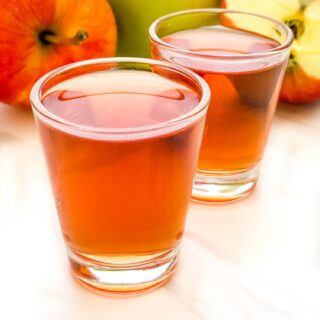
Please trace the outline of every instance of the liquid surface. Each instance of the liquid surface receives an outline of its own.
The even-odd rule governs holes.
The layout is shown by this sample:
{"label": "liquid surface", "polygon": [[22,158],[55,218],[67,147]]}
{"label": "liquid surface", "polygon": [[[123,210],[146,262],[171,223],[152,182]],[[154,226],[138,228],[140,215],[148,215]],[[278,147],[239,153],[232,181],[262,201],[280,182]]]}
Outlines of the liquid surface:
{"label": "liquid surface", "polygon": [[[130,257],[147,256],[160,253],[176,246],[182,236],[185,218],[191,193],[193,179],[204,123],[204,116],[180,129],[149,138],[121,140],[96,139],[70,134],[52,127],[38,120],[38,124],[46,153],[55,199],[64,237],[68,247],[77,253],[103,261],[112,261],[114,257],[123,257],[124,261],[130,262]],[[69,121],[94,126],[119,128],[137,126],[169,120],[191,110],[198,101],[198,94],[181,85],[179,81],[175,82],[149,74],[122,71],[99,74],[95,73],[66,81],[52,88],[42,103],[51,111]]]}
{"label": "liquid surface", "polygon": [[101,71],[79,76],[62,82],[56,85],[48,91],[43,99],[43,104],[49,111],[63,119],[76,124],[102,128],[135,128],[169,121],[177,118],[193,110],[200,100],[198,94],[182,83],[176,82],[165,78],[155,73],[145,71],[123,70],[117,70],[113,71]]}
{"label": "liquid surface", "polygon": [[[242,64],[236,66],[228,65],[225,73],[221,71],[221,66],[216,58],[214,60],[206,59],[199,70],[199,59],[194,59],[190,56],[185,55],[178,61],[183,65],[192,69],[204,78],[210,86],[212,97],[207,116],[198,165],[198,170],[214,172],[236,172],[246,170],[258,164],[262,157],[270,126],[272,117],[276,106],[283,73],[286,65],[286,60],[267,67],[268,62],[262,60],[258,64],[249,60]],[[192,29],[175,33],[163,38],[163,40],[179,47],[198,53],[232,55],[237,54],[248,54],[260,51],[269,50],[279,45],[276,41],[251,33],[219,26],[207,28]],[[154,58],[163,59],[161,55],[157,55],[158,51],[154,49]],[[250,72],[242,72],[246,68]]]}
{"label": "liquid surface", "polygon": [[247,32],[220,26],[214,26],[210,27],[205,27],[177,32],[163,38],[164,41],[173,45],[196,53],[217,55],[229,55],[254,53],[269,50],[275,48],[280,45],[277,41]]}

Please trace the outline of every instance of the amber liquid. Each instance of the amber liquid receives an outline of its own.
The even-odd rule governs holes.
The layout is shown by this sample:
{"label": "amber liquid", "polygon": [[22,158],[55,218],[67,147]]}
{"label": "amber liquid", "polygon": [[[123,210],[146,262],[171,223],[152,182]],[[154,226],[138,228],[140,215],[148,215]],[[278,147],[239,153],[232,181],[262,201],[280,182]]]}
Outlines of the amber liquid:
{"label": "amber liquid", "polygon": [[[97,135],[90,132],[74,133],[62,128],[55,128],[38,120],[38,123],[47,158],[57,207],[65,240],[71,249],[86,255],[139,255],[154,254],[174,247],[182,235],[197,159],[204,122],[200,119],[183,128],[170,127],[157,134],[150,132],[138,135]],[[152,125],[172,120],[192,110],[199,102],[199,94],[193,91],[186,85],[149,72],[124,70],[99,72],[79,76],[60,83],[49,90],[43,100],[44,107],[61,118],[73,123],[98,128],[127,129]]]}
{"label": "amber liquid", "polygon": [[[281,82],[281,77],[285,67],[286,61],[273,65],[266,66],[262,61],[255,63],[248,61],[248,65],[232,69],[232,65],[225,71],[217,66],[217,61],[208,59],[205,67],[202,62],[201,68],[186,57],[176,62],[192,69],[203,77],[210,86],[212,97],[207,116],[198,165],[198,170],[202,171],[229,172],[235,171],[239,172],[247,170],[258,164],[262,157],[272,118],[276,105]],[[171,34],[162,40],[195,53],[200,53],[208,55],[221,55],[221,60],[225,54],[231,56],[235,54],[245,54],[272,49],[280,44],[276,41],[259,35],[220,26],[186,30]],[[158,58],[162,58],[154,47],[153,55]]]}

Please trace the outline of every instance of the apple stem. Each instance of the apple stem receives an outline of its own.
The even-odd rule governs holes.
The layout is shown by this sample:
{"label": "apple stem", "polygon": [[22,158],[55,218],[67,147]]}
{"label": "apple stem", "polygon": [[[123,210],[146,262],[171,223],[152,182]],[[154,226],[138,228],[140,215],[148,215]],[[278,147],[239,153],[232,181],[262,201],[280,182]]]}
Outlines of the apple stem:
{"label": "apple stem", "polygon": [[82,30],[80,30],[71,38],[62,37],[54,34],[46,34],[43,36],[45,41],[49,43],[64,45],[80,45],[83,41],[87,40],[89,36],[87,32]]}

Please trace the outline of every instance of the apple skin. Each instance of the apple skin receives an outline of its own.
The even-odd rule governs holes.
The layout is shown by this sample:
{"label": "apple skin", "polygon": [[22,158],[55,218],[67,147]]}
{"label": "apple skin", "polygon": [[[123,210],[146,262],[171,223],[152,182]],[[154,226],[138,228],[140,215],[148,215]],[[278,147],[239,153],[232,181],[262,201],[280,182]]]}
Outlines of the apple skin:
{"label": "apple skin", "polygon": [[296,66],[296,67],[292,69],[288,68],[286,72],[283,80],[279,98],[280,101],[288,103],[295,104],[310,103],[320,98],[320,80],[310,76],[305,73],[300,66]]}
{"label": "apple skin", "polygon": [[219,0],[137,0],[109,0],[115,14],[118,28],[119,38],[117,52],[117,56],[127,56],[150,57],[150,48],[148,34],[148,30],[151,24],[158,18],[162,16],[173,12],[190,9],[205,8],[213,8],[219,5]]}
{"label": "apple skin", "polygon": [[0,26],[0,101],[13,105],[25,107],[30,107],[29,96],[32,85],[44,74],[60,66],[81,60],[115,55],[117,36],[115,20],[111,7],[106,0],[82,0],[80,5],[79,0],[70,0],[66,1],[54,0],[7,0],[1,1],[0,12],[1,21]]}

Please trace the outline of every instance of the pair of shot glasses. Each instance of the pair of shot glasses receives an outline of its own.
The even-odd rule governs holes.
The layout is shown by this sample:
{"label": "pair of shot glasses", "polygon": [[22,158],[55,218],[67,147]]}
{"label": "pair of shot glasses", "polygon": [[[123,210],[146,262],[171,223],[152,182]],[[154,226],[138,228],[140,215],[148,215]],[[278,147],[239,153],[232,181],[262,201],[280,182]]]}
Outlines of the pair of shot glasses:
{"label": "pair of shot glasses", "polygon": [[227,202],[239,200],[249,194],[255,186],[264,149],[293,39],[292,32],[282,23],[266,17],[249,13],[220,9],[200,9],[175,13],[158,19],[150,27],[151,52],[154,59],[126,58],[111,58],[82,61],[56,69],[44,76],[35,84],[31,93],[31,103],[45,152],[57,209],[72,271],[76,278],[89,286],[108,292],[129,293],[142,292],[160,285],[169,279],[175,270],[190,197],[203,202]]}

